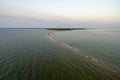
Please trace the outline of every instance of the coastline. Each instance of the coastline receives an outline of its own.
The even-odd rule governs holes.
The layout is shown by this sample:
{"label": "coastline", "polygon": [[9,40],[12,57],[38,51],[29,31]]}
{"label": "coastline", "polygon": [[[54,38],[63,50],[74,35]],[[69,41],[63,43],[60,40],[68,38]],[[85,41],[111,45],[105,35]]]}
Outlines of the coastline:
{"label": "coastline", "polygon": [[114,70],[113,68],[112,70],[112,65],[109,63],[102,60],[99,60],[93,57],[83,53],[80,49],[75,48],[65,43],[55,39],[52,34],[56,32],[68,31],[70,30],[52,30],[52,32],[48,33],[46,36],[49,40],[56,43],[60,46],[66,49],[67,50],[68,50],[74,53],[74,54],[71,55],[75,56],[77,56],[75,57],[79,60],[77,61],[81,60],[84,61],[82,62],[88,65],[89,65],[89,69],[92,70],[90,69],[95,70],[99,68],[99,71],[95,71],[102,75],[103,73],[102,70],[105,70],[106,73],[103,74],[105,75],[109,78],[112,79],[114,79],[115,74],[117,77],[118,75],[117,70],[119,69]]}
{"label": "coastline", "polygon": [[[53,37],[52,35],[53,33],[65,31],[66,30],[53,30],[53,31],[47,34],[46,37],[50,40],[59,44],[59,45],[63,43],[59,41],[54,38]],[[68,31],[67,29],[66,31]]]}

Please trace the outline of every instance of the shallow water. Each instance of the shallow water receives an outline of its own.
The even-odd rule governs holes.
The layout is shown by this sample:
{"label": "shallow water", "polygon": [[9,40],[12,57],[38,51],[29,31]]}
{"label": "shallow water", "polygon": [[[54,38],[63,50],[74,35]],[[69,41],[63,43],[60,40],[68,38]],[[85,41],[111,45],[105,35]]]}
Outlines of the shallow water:
{"label": "shallow water", "polygon": [[[109,60],[116,62],[114,63],[118,63],[118,65],[120,65],[120,61],[119,63],[120,57],[120,29],[98,29],[96,30],[81,30],[83,31],[79,30],[72,31],[62,32],[61,33],[59,32],[54,34],[55,38],[56,38],[62,42],[62,41],[73,47],[80,49],[87,52],[92,56],[94,56],[98,58],[100,57],[101,58],[106,58],[108,56],[112,58]],[[111,60],[112,59],[114,60]]]}
{"label": "shallow water", "polygon": [[[120,78],[119,63],[119,58],[120,60],[119,53],[119,49],[120,45],[119,44],[120,38],[118,37],[120,32],[112,30],[112,31],[106,30],[110,33],[104,33],[100,31],[99,32],[94,30],[93,31],[89,30],[81,31],[77,31],[57,32],[53,34],[54,38],[61,42],[62,42],[62,44],[58,44],[47,39],[46,35],[52,31],[41,29],[0,29],[0,80],[97,80],[117,80]],[[104,36],[106,35],[107,37]],[[110,37],[113,36],[112,38]]]}
{"label": "shallow water", "polygon": [[120,59],[120,29],[93,29],[89,30],[82,30],[66,31],[62,32],[54,33],[54,37],[61,42],[63,42],[77,50],[78,54],[83,54],[84,56],[85,57],[92,61],[94,61],[101,65],[103,65],[100,63],[104,63],[103,67],[104,66],[108,66],[105,68],[110,68],[110,71],[115,71],[119,72],[115,75],[118,75],[120,77],[119,75],[120,71],[120,61],[119,63]]}

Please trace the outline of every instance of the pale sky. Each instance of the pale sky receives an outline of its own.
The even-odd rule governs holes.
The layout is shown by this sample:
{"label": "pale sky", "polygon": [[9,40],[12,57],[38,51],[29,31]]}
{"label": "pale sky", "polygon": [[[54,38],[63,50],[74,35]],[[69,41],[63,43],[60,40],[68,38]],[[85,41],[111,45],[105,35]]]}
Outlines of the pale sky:
{"label": "pale sky", "polygon": [[75,22],[79,23],[83,22],[90,23],[90,22],[95,23],[120,23],[120,0],[0,0],[0,15],[3,16],[12,16],[24,18],[40,19],[47,20],[57,21],[70,22]]}

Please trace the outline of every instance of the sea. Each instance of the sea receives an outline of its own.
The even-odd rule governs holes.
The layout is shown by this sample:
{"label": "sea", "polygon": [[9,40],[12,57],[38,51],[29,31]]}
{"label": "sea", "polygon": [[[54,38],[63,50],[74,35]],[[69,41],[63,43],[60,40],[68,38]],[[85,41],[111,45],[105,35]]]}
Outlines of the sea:
{"label": "sea", "polygon": [[[119,80],[120,78],[120,29],[92,29],[76,30],[72,30],[58,31],[43,29],[0,29],[0,80]],[[47,36],[47,35],[52,32],[52,33],[51,37],[55,39],[56,41],[49,40]]]}

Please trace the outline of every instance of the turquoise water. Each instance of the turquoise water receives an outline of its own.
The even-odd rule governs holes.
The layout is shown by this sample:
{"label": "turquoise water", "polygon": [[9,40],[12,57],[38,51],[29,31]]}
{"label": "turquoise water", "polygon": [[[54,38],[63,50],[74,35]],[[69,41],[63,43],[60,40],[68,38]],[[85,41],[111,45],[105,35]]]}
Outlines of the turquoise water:
{"label": "turquoise water", "polygon": [[[39,29],[0,29],[0,80],[97,80],[119,80],[120,76],[120,70],[119,72],[120,65],[119,61],[120,57],[119,55],[120,49],[120,40],[119,36],[120,32],[119,30],[79,30],[63,32],[59,32],[53,33],[53,37],[59,41],[61,42],[62,43],[61,44],[56,44],[58,43],[49,40],[46,36],[46,35],[52,31],[49,30]],[[75,49],[79,50],[77,51],[73,50]],[[64,42],[64,47],[63,44]]]}

